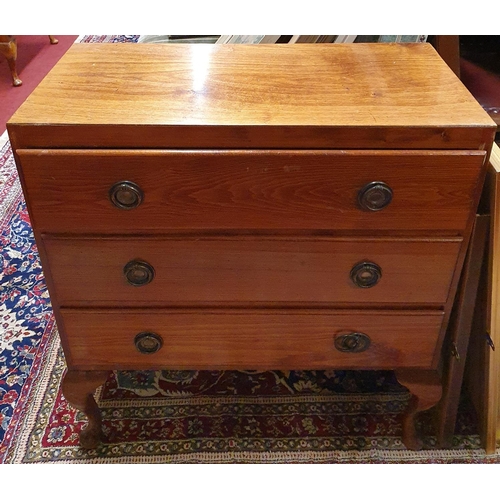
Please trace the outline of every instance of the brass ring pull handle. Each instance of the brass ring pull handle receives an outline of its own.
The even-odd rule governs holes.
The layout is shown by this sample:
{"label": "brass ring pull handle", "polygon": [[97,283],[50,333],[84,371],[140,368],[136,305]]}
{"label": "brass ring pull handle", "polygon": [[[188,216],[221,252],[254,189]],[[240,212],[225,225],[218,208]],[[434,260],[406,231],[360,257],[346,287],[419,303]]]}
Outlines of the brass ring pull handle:
{"label": "brass ring pull handle", "polygon": [[354,332],[341,335],[335,338],[334,344],[336,349],[342,352],[351,353],[357,353],[362,352],[368,349],[370,345],[371,341],[369,337],[366,334],[358,332]]}
{"label": "brass ring pull handle", "polygon": [[382,271],[380,267],[376,264],[372,262],[360,262],[353,267],[350,274],[350,278],[355,285],[361,288],[370,288],[374,286],[378,283],[382,276]]}
{"label": "brass ring pull handle", "polygon": [[120,181],[112,186],[109,192],[110,201],[118,208],[124,210],[130,210],[136,208],[142,203],[144,196],[140,187],[135,183],[128,181]]}
{"label": "brass ring pull handle", "polygon": [[377,181],[376,182],[372,182],[364,186],[358,193],[358,203],[362,209],[372,211],[378,211],[383,209],[391,203],[393,196],[393,191],[386,183]]}
{"label": "brass ring pull handle", "polygon": [[152,281],[155,275],[155,271],[153,267],[148,262],[138,260],[134,260],[127,263],[124,268],[123,272],[128,283],[134,286],[142,286],[146,285]]}
{"label": "brass ring pull handle", "polygon": [[163,343],[162,338],[158,334],[151,332],[142,332],[137,334],[134,340],[135,345],[138,351],[143,354],[151,354],[155,353],[162,347]]}

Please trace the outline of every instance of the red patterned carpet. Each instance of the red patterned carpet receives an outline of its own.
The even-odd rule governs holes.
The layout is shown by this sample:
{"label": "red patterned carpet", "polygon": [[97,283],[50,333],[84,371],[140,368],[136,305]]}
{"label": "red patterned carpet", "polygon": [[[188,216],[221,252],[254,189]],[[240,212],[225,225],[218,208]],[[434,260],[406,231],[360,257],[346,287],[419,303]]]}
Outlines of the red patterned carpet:
{"label": "red patterned carpet", "polygon": [[13,87],[10,72],[5,57],[0,55],[0,135],[4,132],[6,122],[68,49],[73,44],[77,37],[76,35],[56,35],[57,45],[51,45],[47,35],[17,35],[18,54],[16,64],[17,71],[23,83],[20,87]]}
{"label": "red patterned carpet", "polygon": [[473,430],[475,424],[468,409],[461,412],[452,450],[438,450],[433,437],[432,412],[422,416],[419,424],[424,435],[425,449],[419,452],[408,452],[401,443],[401,415],[407,403],[407,393],[394,380],[390,372],[199,372],[195,371],[115,372],[96,396],[103,413],[105,440],[97,450],[87,451],[78,447],[78,432],[85,423],[83,415],[68,406],[59,389],[65,365],[55,328],[51,325],[52,332],[46,335],[34,361],[29,385],[24,390],[0,451],[0,461],[7,463],[498,463],[500,455],[486,457]]}
{"label": "red patterned carpet", "polygon": [[[0,147],[0,373],[0,463],[351,463],[500,463],[500,449],[494,456],[486,456],[480,445],[474,415],[465,399],[460,409],[452,449],[438,450],[434,436],[432,411],[422,414],[418,422],[425,442],[421,452],[407,452],[401,441],[401,417],[408,401],[408,392],[398,384],[391,372],[307,371],[278,372],[204,371],[115,372],[96,395],[103,414],[104,441],[97,450],[87,451],[78,446],[78,433],[85,424],[84,415],[69,406],[60,392],[60,384],[65,365],[24,200],[21,193],[10,149],[8,144]],[[83,42],[136,42],[137,36],[85,36]]]}

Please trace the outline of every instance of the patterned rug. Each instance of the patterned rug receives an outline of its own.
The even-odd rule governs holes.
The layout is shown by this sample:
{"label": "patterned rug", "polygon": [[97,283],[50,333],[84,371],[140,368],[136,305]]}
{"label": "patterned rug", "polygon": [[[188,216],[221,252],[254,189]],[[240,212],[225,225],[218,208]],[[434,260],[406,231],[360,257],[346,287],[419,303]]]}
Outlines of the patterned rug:
{"label": "patterned rug", "polygon": [[[104,442],[97,450],[87,451],[78,447],[78,433],[85,423],[84,415],[68,406],[59,389],[65,364],[38,255],[9,144],[4,135],[0,147],[0,463],[493,463],[500,462],[500,452],[487,458],[480,446],[474,413],[464,399],[460,410],[452,450],[437,450],[434,436],[432,411],[421,415],[419,426],[424,438],[424,451],[408,452],[401,443],[401,416],[408,402],[408,392],[398,384],[391,372],[311,371],[280,372],[212,371],[114,372],[96,395],[103,417]],[[79,39],[80,43],[136,42],[138,36],[102,36],[86,35]]]}
{"label": "patterned rug", "polygon": [[142,372],[114,372],[96,395],[103,417],[104,442],[97,450],[87,451],[78,447],[78,433],[86,422],[83,414],[68,406],[60,391],[60,383],[65,367],[56,328],[52,325],[51,332],[43,337],[44,343],[35,354],[28,383],[24,386],[0,452],[0,462],[7,463],[498,463],[500,455],[486,457],[474,432],[475,422],[467,408],[461,411],[452,450],[438,450],[433,436],[432,413],[423,414],[418,424],[424,436],[425,449],[420,452],[408,452],[401,443],[401,415],[408,401],[408,394],[394,379],[391,372],[318,371],[314,372],[174,371]]}

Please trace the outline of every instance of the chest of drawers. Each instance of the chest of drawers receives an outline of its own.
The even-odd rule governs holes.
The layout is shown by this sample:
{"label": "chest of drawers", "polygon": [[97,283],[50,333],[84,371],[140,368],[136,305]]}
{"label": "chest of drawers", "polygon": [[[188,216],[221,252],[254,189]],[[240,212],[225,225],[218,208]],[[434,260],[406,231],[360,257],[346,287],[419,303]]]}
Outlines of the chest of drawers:
{"label": "chest of drawers", "polygon": [[100,414],[91,394],[113,369],[392,369],[412,394],[404,422],[403,439],[408,448],[419,447],[414,425],[415,414],[435,404],[441,396],[440,369],[441,350],[480,194],[496,126],[429,45],[272,45],[268,46],[85,44],[73,46],[9,122],[8,127],[68,366],[62,386],[66,399],[87,414],[89,423],[80,436],[83,447],[96,447],[100,436]]}

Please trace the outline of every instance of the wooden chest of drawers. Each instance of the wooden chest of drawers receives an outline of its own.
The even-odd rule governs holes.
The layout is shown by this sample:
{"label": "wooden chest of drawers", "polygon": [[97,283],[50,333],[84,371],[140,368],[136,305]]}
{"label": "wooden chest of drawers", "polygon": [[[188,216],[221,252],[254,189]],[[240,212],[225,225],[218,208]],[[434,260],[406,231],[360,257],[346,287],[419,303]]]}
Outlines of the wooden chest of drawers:
{"label": "wooden chest of drawers", "polygon": [[439,374],[441,350],[481,190],[495,125],[429,45],[274,45],[270,46],[82,44],[73,46],[9,122],[8,128],[55,312],[68,367],[62,387],[68,401],[85,412],[90,420],[80,437],[83,447],[97,446],[100,434],[100,417],[92,393],[113,369],[392,369],[413,394],[404,422],[404,443],[413,449],[419,446],[414,427],[414,414],[435,404],[442,394]]}

